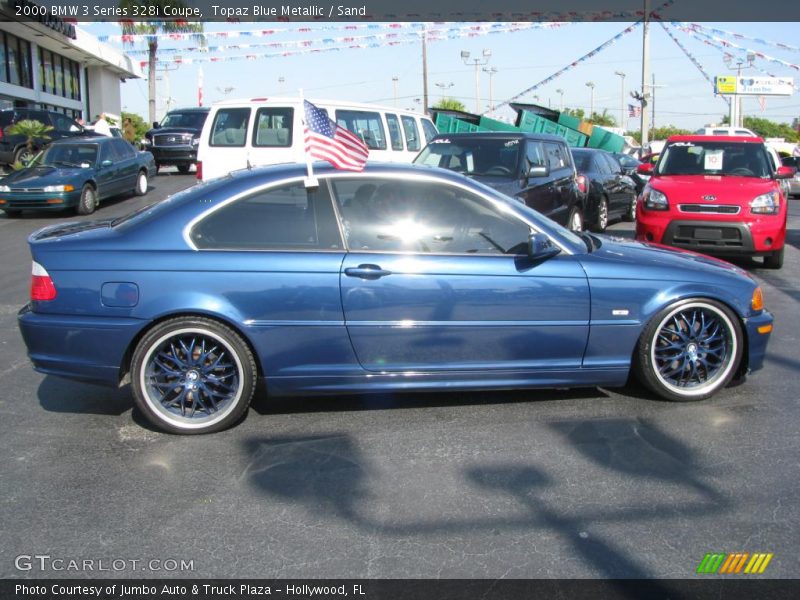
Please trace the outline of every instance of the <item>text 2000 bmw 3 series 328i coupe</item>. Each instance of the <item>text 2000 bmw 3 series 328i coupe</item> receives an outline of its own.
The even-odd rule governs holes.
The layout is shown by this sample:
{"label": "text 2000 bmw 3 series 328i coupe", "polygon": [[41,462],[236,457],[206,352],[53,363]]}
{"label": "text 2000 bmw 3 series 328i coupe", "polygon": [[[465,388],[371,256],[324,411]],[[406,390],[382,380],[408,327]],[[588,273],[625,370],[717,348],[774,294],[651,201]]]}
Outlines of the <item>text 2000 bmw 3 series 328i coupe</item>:
{"label": "text 2000 bmw 3 series 328i coupe", "polygon": [[303,164],[241,171],[197,186],[121,219],[56,225],[35,232],[29,239],[33,260],[31,301],[19,314],[19,324],[35,368],[40,372],[115,386],[130,381],[137,406],[158,428],[177,433],[211,432],[230,426],[244,415],[260,377],[274,395],[400,391],[623,386],[632,370],[656,394],[675,401],[699,400],[714,394],[736,377],[761,367],[773,320],[752,277],[735,266],[697,254],[599,236],[573,234],[521,204],[461,175],[432,168],[374,164],[359,173],[338,172],[320,164],[315,168],[319,186],[307,189]]}

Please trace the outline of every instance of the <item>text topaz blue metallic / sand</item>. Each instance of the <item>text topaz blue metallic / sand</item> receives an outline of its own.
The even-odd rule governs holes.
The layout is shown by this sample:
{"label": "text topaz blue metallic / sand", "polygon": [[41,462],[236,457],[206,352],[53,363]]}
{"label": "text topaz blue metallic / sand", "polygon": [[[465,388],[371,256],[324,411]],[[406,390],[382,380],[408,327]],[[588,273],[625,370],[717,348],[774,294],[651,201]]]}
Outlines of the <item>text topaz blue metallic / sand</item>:
{"label": "text topaz blue metallic / sand", "polygon": [[756,283],[745,271],[714,258],[631,241],[569,232],[521,204],[461,175],[433,168],[375,164],[358,173],[336,171],[321,164],[314,167],[319,186],[306,188],[303,164],[242,171],[196,186],[122,219],[53,225],[29,236],[33,260],[32,301],[19,314],[19,324],[33,364],[40,372],[115,386],[129,381],[138,407],[158,428],[179,433],[211,432],[231,425],[244,415],[260,377],[275,395],[400,391],[623,386],[632,370],[657,395],[679,401],[706,398],[749,371],[761,368],[772,322]]}

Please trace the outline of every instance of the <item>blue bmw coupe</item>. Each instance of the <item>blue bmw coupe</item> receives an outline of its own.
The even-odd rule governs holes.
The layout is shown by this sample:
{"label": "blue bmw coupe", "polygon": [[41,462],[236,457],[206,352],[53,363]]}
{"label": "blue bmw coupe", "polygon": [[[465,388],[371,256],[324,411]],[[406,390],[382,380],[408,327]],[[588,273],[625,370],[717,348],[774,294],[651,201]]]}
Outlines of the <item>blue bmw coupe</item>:
{"label": "blue bmw coupe", "polygon": [[196,186],[120,219],[52,225],[31,235],[32,269],[31,302],[19,313],[19,325],[34,366],[40,372],[114,386],[130,382],[137,406],[159,429],[186,434],[213,432],[232,425],[244,415],[260,378],[274,395],[407,391],[622,386],[632,372],[657,395],[677,402],[707,398],[736,378],[762,367],[773,318],[764,307],[760,288],[746,272],[727,263],[696,254],[608,237],[572,233],[490,188],[455,173],[432,168],[373,164],[360,173],[335,171],[321,164],[316,166],[317,185],[307,187],[304,165],[287,165],[242,171]]}

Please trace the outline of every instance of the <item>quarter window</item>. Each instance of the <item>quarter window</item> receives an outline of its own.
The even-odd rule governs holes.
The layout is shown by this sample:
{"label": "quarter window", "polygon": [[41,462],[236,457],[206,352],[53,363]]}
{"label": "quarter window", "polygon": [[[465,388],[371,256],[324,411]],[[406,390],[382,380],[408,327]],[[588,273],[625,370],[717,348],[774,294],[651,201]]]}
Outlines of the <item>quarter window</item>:
{"label": "quarter window", "polygon": [[373,178],[333,179],[333,186],[342,221],[342,226],[349,250],[385,252],[413,252],[431,254],[513,255],[525,253],[531,228],[514,215],[500,209],[487,200],[460,188],[434,183]]}
{"label": "quarter window", "polygon": [[409,116],[401,116],[401,120],[403,125],[403,129],[405,134],[407,147],[409,151],[420,151],[420,141],[419,134],[415,119]]}
{"label": "quarter window", "polygon": [[253,136],[253,145],[257,147],[290,147],[292,144],[293,121],[294,109],[290,107],[279,107],[275,108],[261,108],[256,111],[256,124]]}
{"label": "quarter window", "polygon": [[421,120],[423,132],[425,139],[427,144],[438,132],[436,128],[430,120],[423,118]]}
{"label": "quarter window", "polygon": [[276,250],[299,251],[339,250],[343,247],[327,186],[323,185],[313,189],[306,189],[302,181],[258,192],[233,202],[217,210],[195,225],[190,233],[193,243],[200,249],[237,250]]}
{"label": "quarter window", "polygon": [[211,132],[210,146],[244,147],[246,139],[246,132],[250,114],[250,108],[228,108],[224,109],[220,109],[215,116]]}
{"label": "quarter window", "polygon": [[387,123],[392,149],[402,151],[404,147],[403,146],[402,135],[400,131],[400,125],[396,115],[387,113],[386,116]]}
{"label": "quarter window", "polygon": [[385,135],[380,114],[376,112],[362,111],[336,110],[336,116],[337,124],[347,129],[360,137],[367,147],[372,150],[385,150],[387,147]]}

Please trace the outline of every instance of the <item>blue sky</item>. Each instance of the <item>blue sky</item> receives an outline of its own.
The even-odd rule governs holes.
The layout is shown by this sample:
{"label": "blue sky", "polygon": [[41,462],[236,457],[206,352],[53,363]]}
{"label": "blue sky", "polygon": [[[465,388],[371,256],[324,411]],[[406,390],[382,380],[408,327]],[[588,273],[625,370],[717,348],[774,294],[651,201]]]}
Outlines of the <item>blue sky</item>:
{"label": "blue sky", "polygon": [[[202,67],[204,78],[204,105],[226,97],[222,90],[230,87],[227,98],[244,98],[296,94],[301,87],[308,98],[327,98],[394,105],[394,85],[397,90],[397,105],[402,108],[420,107],[422,94],[421,46],[417,43],[253,60],[229,60],[230,56],[271,51],[265,47],[219,52],[220,62],[177,66],[158,82],[159,114],[163,113],[166,98],[171,98],[173,107],[197,105],[198,69]],[[572,23],[553,29],[538,29],[432,42],[428,46],[429,95],[431,104],[444,95],[460,99],[471,112],[475,106],[475,69],[464,64],[459,53],[466,49],[475,58],[487,48],[493,52],[487,66],[498,69],[493,78],[493,99],[495,103],[515,95],[550,76],[620,33],[629,23]],[[625,72],[625,106],[633,102],[628,92],[641,89],[642,29],[638,27],[608,47],[520,100],[558,107],[562,96],[555,91],[562,88],[564,105],[588,111],[591,99],[590,81],[594,83],[594,107],[599,113],[604,109],[619,118],[621,78],[614,71]],[[729,110],[722,99],[713,95],[712,87],[659,24],[651,24],[651,72],[655,74],[655,126],[670,124],[689,129],[716,122]],[[797,46],[797,23],[701,23],[705,27],[730,31],[754,38]],[[744,114],[789,123],[800,114],[800,102],[796,94],[788,98],[769,97],[763,112],[756,98],[744,98]],[[252,44],[367,35],[370,31],[327,30],[283,33],[265,38],[208,39],[210,45]],[[674,35],[710,76],[733,74],[724,64],[721,51],[675,29]],[[147,82],[142,80],[126,82],[122,87],[122,109],[147,116]],[[730,37],[734,43],[792,64],[800,64],[800,52]],[[301,27],[300,23],[205,23],[206,32]],[[766,73],[793,77],[800,86],[800,73],[787,66],[759,59],[741,75],[762,76]],[[115,23],[83,24],[95,36],[119,34]],[[481,106],[488,107],[489,76],[480,72]],[[198,44],[161,40],[160,47],[167,48]],[[208,56],[181,51],[180,57],[186,58]],[[624,120],[627,128],[638,128],[638,120]],[[330,24],[307,24],[313,28],[334,26]],[[170,59],[176,54],[163,52],[161,59]],[[436,84],[454,85],[443,92]],[[144,44],[125,47],[143,49]],[[738,57],[744,53],[731,49]]]}

